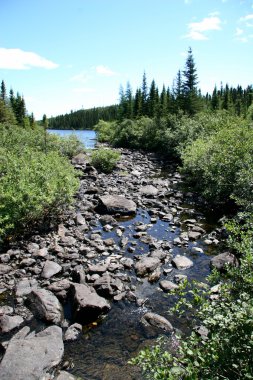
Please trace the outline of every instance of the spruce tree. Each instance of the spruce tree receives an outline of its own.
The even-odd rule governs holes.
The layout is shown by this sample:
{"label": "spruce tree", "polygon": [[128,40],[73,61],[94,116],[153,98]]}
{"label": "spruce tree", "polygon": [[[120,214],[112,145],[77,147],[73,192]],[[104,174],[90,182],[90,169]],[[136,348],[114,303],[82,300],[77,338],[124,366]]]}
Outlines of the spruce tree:
{"label": "spruce tree", "polygon": [[6,101],[6,87],[4,82],[2,79],[1,85],[0,96],[3,101]]}
{"label": "spruce tree", "polygon": [[147,80],[145,70],[144,72],[142,82],[141,95],[142,93],[142,115],[147,116],[148,114],[148,91]]}
{"label": "spruce tree", "polygon": [[190,115],[193,115],[200,110],[201,106],[201,100],[199,96],[197,87],[198,81],[197,71],[194,60],[191,47],[190,49],[189,47],[187,59],[185,64],[185,68],[183,72],[184,79],[183,80],[183,93],[184,103],[183,107],[184,111]]}

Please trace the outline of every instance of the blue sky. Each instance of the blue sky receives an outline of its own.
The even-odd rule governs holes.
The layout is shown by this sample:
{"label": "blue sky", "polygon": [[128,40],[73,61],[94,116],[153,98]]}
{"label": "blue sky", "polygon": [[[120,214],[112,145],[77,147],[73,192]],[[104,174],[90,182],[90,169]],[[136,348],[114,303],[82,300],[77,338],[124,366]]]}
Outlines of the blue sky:
{"label": "blue sky", "polygon": [[0,36],[0,80],[4,80],[8,90],[12,88],[24,95],[28,112],[34,112],[36,118],[40,119],[44,113],[49,117],[80,109],[117,103],[120,85],[126,86],[128,80],[134,90],[141,85],[143,72],[146,72],[148,83],[154,79],[161,90],[163,84],[171,86],[178,70],[184,68],[188,47],[192,48],[198,73],[199,85],[203,93],[210,91],[221,82],[235,86],[240,83],[243,87],[253,83],[253,0],[0,0],[1,29]]}

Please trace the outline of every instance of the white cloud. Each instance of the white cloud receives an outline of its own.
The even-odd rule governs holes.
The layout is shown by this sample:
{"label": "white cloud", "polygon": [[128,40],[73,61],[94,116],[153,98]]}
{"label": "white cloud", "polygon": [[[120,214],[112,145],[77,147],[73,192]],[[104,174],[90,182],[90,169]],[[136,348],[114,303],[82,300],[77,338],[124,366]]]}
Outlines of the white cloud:
{"label": "white cloud", "polygon": [[113,76],[117,75],[117,73],[112,71],[111,69],[103,65],[97,65],[95,69],[97,74],[107,76]]}
{"label": "white cloud", "polygon": [[237,27],[236,30],[235,36],[237,37],[243,34],[245,32],[243,30]]}
{"label": "white cloud", "polygon": [[249,20],[253,20],[253,14],[249,14],[245,16],[240,18],[239,21],[244,22]]}
{"label": "white cloud", "polygon": [[205,33],[209,31],[217,30],[221,30],[221,21],[219,17],[218,16],[210,15],[211,16],[205,18],[201,21],[199,22],[195,22],[188,24],[189,33],[184,37],[189,38],[195,40],[207,40],[208,38]]}
{"label": "white cloud", "polygon": [[59,65],[51,61],[44,58],[33,52],[29,52],[18,49],[14,49],[0,48],[0,69],[24,70],[32,69],[30,68],[34,67],[48,69],[53,69],[58,67]]}

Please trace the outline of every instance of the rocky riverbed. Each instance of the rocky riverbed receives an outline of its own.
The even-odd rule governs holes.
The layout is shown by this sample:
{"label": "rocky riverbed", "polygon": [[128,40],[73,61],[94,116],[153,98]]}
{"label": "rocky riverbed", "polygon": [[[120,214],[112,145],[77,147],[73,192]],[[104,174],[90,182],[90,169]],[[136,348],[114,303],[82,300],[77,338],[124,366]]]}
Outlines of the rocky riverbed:
{"label": "rocky riverbed", "polygon": [[[81,184],[74,207],[65,214],[58,226],[44,235],[35,234],[26,241],[12,242],[10,249],[0,253],[0,313],[1,349],[0,378],[4,380],[47,379],[70,380],[78,377],[84,380],[129,379],[141,379],[140,373],[127,366],[127,359],[148,341],[162,334],[172,337],[175,329],[185,327],[177,321],[171,321],[166,312],[175,301],[169,294],[185,278],[203,280],[209,272],[212,255],[218,252],[220,229],[213,230],[206,226],[204,217],[191,206],[185,204],[192,199],[192,195],[178,190],[182,177],[172,168],[165,176],[161,176],[162,164],[153,154],[144,154],[121,149],[121,161],[112,174],[98,173],[88,162],[86,157],[80,154],[71,161],[80,173]],[[234,258],[225,253],[211,262],[217,266]]]}

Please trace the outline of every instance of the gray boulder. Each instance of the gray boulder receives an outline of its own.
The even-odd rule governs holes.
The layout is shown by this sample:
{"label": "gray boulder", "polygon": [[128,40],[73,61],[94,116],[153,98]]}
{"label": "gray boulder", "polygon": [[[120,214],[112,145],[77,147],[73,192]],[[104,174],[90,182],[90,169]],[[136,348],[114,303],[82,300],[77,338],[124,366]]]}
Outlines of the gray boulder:
{"label": "gray boulder", "polygon": [[188,258],[184,256],[179,255],[172,259],[172,263],[176,268],[180,270],[184,270],[189,268],[193,266],[193,262]]}
{"label": "gray boulder", "polygon": [[158,189],[152,185],[145,185],[147,186],[142,186],[140,189],[140,193],[145,196],[150,197],[155,197],[158,193]]}
{"label": "gray boulder", "polygon": [[73,309],[74,320],[82,324],[88,323],[97,319],[100,314],[106,313],[110,309],[110,305],[108,301],[102,297],[98,295],[94,289],[84,284],[73,283],[71,286],[71,294]]}
{"label": "gray boulder", "polygon": [[9,332],[18,327],[24,322],[23,318],[20,316],[14,315],[16,316],[12,316],[5,314],[4,315],[0,315],[0,333],[5,333]]}
{"label": "gray boulder", "polygon": [[170,281],[166,280],[162,280],[161,282],[160,280],[160,287],[165,291],[169,292],[170,291],[174,291],[172,290],[178,289],[179,286]]}
{"label": "gray boulder", "polygon": [[28,306],[34,315],[36,317],[50,323],[59,324],[63,321],[63,309],[60,303],[55,295],[51,292],[47,290],[38,288],[40,289],[33,289],[31,293],[28,296],[27,300]]}
{"label": "gray boulder", "polygon": [[53,261],[47,260],[44,265],[41,275],[42,278],[48,279],[55,275],[56,274],[60,272],[61,272],[62,268],[59,264]]}
{"label": "gray boulder", "polygon": [[104,212],[110,214],[114,214],[118,213],[123,215],[127,215],[136,213],[136,209],[137,207],[135,203],[131,200],[125,198],[125,197],[117,195],[107,195],[99,197],[99,204],[98,209],[102,212]]}
{"label": "gray boulder", "polygon": [[148,327],[149,326],[155,327],[159,329],[161,329],[167,332],[171,332],[173,331],[173,327],[171,323],[165,318],[157,314],[151,312],[147,312],[149,313],[144,314],[141,320],[144,326]]}
{"label": "gray boulder", "polygon": [[1,380],[36,380],[41,379],[53,368],[60,363],[64,351],[61,328],[57,326],[51,326],[35,335],[32,333],[28,335],[30,329],[27,327],[24,328],[13,337],[9,343],[5,354],[0,364],[0,368]]}
{"label": "gray boulder", "polygon": [[227,265],[233,266],[237,266],[238,264],[238,262],[236,258],[232,253],[228,252],[222,252],[224,253],[219,254],[211,259],[210,266],[213,268],[215,268],[220,271],[224,271],[225,270]]}
{"label": "gray boulder", "polygon": [[82,330],[82,325],[81,325],[77,323],[72,324],[74,325],[69,326],[69,327],[66,331],[64,337],[64,341],[73,341],[77,339],[78,339],[81,334]]}
{"label": "gray boulder", "polygon": [[145,256],[139,260],[135,265],[135,269],[137,273],[137,275],[142,276],[144,276],[154,271],[160,264],[160,260],[156,257],[149,257]]}
{"label": "gray boulder", "polygon": [[[73,375],[65,371],[60,371],[56,377],[54,377],[54,380],[76,380],[77,378]],[[78,379],[80,379],[79,377]]]}

